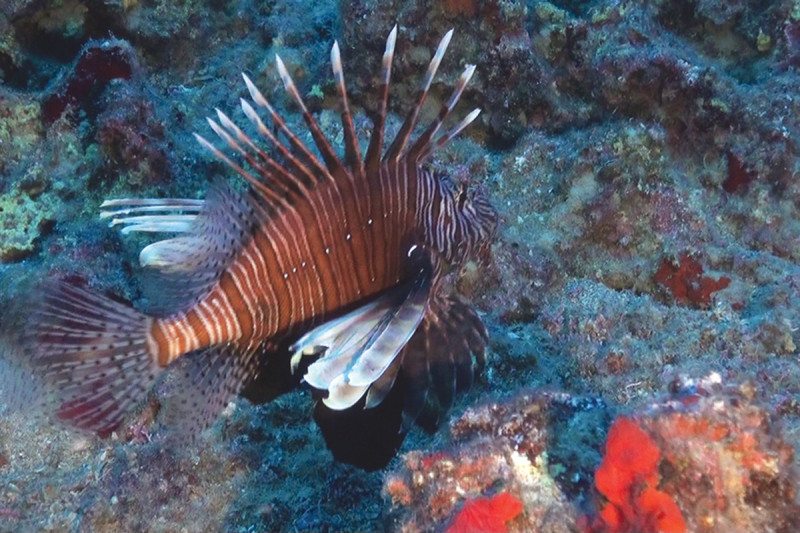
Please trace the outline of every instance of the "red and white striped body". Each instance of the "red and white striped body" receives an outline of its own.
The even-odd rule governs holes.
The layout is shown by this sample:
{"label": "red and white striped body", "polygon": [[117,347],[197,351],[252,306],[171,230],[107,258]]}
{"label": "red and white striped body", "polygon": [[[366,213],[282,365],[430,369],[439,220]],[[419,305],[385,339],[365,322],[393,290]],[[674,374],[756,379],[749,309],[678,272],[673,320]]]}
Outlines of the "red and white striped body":
{"label": "red and white striped body", "polygon": [[159,364],[165,366],[183,354],[217,344],[236,343],[245,348],[252,348],[267,340],[275,340],[301,332],[362,300],[367,300],[402,281],[409,248],[415,244],[422,245],[418,206],[425,204],[427,199],[417,195],[419,178],[432,179],[428,173],[383,165],[379,177],[362,181],[355,177],[348,178],[349,187],[324,182],[307,199],[257,225],[252,236],[226,269],[208,295],[187,311],[153,321],[151,332],[152,343],[157,349]]}

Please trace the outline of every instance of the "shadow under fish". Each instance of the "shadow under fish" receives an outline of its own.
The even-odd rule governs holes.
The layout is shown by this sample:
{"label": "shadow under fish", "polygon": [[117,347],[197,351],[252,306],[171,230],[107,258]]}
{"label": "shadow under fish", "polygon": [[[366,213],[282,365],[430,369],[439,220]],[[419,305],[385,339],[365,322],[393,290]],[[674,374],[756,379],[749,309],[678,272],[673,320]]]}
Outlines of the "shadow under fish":
{"label": "shadow under fish", "polygon": [[[251,100],[241,99],[241,108],[261,140],[274,148],[272,155],[221,111],[208,123],[229,150],[229,155],[198,134],[197,140],[249,184],[245,194],[222,181],[214,182],[205,200],[169,199],[121,199],[104,202],[102,215],[125,232],[172,233],[176,236],[147,245],[139,256],[146,273],[147,313],[69,282],[46,284],[26,331],[32,371],[48,390],[48,404],[60,419],[83,430],[109,436],[144,401],[158,376],[172,364],[182,372],[183,386],[173,388],[167,428],[192,435],[210,424],[237,393],[264,402],[302,379],[312,387],[318,399],[314,415],[335,458],[367,468],[380,468],[393,456],[414,421],[430,429],[450,406],[456,393],[469,387],[484,358],[487,334],[476,312],[455,293],[445,273],[484,251],[495,234],[498,216],[484,195],[429,170],[425,165],[432,152],[447,143],[479,115],[476,109],[443,134],[439,132],[475,70],[469,64],[431,125],[411,142],[420,110],[453,32],[443,37],[425,74],[415,104],[389,148],[384,151],[384,132],[397,27],[387,39],[379,85],[380,103],[366,154],[362,156],[349,107],[338,45],[333,44],[331,59],[344,131],[344,157],[339,157],[306,107],[282,60],[276,56],[277,69],[286,90],[299,106],[319,155],[315,154],[294,133],[247,76],[243,75]],[[259,113],[269,116],[271,129]]]}

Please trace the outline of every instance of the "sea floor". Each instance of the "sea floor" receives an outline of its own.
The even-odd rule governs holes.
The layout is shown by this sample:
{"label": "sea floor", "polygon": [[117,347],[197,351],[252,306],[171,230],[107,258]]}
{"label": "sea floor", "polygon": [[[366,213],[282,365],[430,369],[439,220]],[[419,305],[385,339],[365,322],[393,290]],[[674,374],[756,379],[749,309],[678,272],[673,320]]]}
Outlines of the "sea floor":
{"label": "sea floor", "polygon": [[[800,184],[800,4],[795,0],[619,0],[569,1],[500,0],[332,1],[164,0],[12,0],[0,7],[0,323],[8,362],[20,357],[14,340],[25,320],[27,297],[42,278],[75,276],[137,304],[142,297],[137,254],[148,239],[123,237],[96,216],[105,197],[202,197],[210,177],[230,174],[191,139],[218,106],[238,119],[238,99],[247,94],[239,73],[248,72],[299,132],[303,121],[284,96],[272,58],[279,52],[325,133],[339,145],[343,138],[328,59],[333,39],[339,40],[358,136],[366,144],[377,99],[375,82],[385,38],[395,23],[399,26],[389,129],[396,132],[440,36],[453,27],[454,36],[421,118],[429,121],[467,63],[478,66],[456,114],[459,119],[475,106],[483,112],[466,133],[435,156],[431,167],[486,191],[503,219],[489,261],[464,266],[455,284],[487,323],[490,341],[485,371],[434,434],[414,429],[388,468],[370,473],[334,461],[312,419],[313,400],[307,390],[292,391],[263,406],[239,399],[195,442],[171,443],[143,431],[98,438],[66,429],[20,408],[0,410],[0,531],[457,531],[662,531],[799,531],[796,450],[800,436]],[[0,357],[0,398],[10,405],[36,397],[36,383]],[[607,481],[610,468],[620,473],[615,484]]]}

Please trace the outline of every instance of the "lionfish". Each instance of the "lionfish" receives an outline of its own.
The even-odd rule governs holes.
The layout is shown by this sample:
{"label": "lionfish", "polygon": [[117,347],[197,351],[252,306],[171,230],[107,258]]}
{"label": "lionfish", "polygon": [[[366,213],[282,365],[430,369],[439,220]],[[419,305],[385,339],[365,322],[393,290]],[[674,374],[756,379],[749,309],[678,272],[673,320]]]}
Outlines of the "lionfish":
{"label": "lionfish", "polygon": [[[470,386],[483,360],[488,335],[478,315],[445,281],[447,272],[475,257],[491,243],[498,217],[485,195],[426,168],[426,160],[479,116],[476,108],[447,132],[438,134],[476,69],[468,64],[430,126],[412,142],[411,138],[433,79],[453,34],[445,33],[425,73],[415,103],[387,150],[384,143],[391,70],[397,34],[396,25],[387,38],[380,77],[378,112],[364,158],[361,152],[348,100],[338,43],[332,44],[331,63],[339,99],[344,139],[344,157],[337,154],[306,105],[281,58],[276,55],[277,70],[285,89],[298,106],[317,150],[313,152],[291,129],[246,74],[242,74],[252,102],[241,98],[241,108],[262,140],[274,146],[272,155],[220,110],[207,122],[229,151],[228,155],[197,133],[199,143],[246,181],[246,191],[216,180],[205,199],[122,199],[105,201],[102,215],[127,232],[162,232],[176,235],[146,246],[139,255],[148,277],[151,306],[147,313],[73,283],[59,282],[47,288],[29,329],[33,369],[55,396],[56,417],[78,428],[106,435],[117,429],[136,406],[145,401],[158,376],[177,361],[184,382],[175,388],[179,416],[173,416],[173,423],[195,432],[210,423],[236,394],[267,398],[272,375],[298,375],[319,395],[315,416],[334,455],[342,460],[377,468],[395,453],[410,422],[419,421],[432,404],[446,411],[457,392]],[[381,447],[389,449],[378,460],[365,458]],[[266,125],[260,113],[269,115],[273,127]]]}

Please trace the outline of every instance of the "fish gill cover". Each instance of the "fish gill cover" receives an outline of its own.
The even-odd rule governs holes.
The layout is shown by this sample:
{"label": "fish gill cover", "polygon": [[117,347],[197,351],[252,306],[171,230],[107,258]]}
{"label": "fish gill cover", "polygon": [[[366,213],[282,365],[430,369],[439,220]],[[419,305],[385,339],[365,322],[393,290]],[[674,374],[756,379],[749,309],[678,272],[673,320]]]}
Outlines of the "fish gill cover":
{"label": "fish gill cover", "polygon": [[[797,157],[800,8],[796,1],[661,0],[656,2],[492,1],[319,2],[226,0],[89,2],[13,0],[0,7],[0,321],[3,328],[0,398],[13,406],[0,421],[0,530],[436,530],[480,524],[511,531],[622,530],[665,527],[693,531],[797,531],[796,440],[800,400],[797,363],[800,236]],[[428,325],[427,353],[452,365],[419,369],[432,386],[416,421],[433,434],[412,428],[401,445],[404,402],[394,387],[377,406],[345,420],[307,389],[287,391],[316,361],[313,345],[299,351],[294,374],[287,345],[285,364],[259,364],[262,380],[213,417],[227,396],[187,413],[169,399],[196,398],[185,376],[197,376],[190,358],[180,357],[106,440],[44,421],[34,407],[50,398],[32,359],[30,320],[42,280],[68,280],[66,297],[91,294],[107,313],[128,314],[127,302],[154,315],[177,300],[165,290],[153,292],[148,272],[186,257],[183,247],[157,244],[169,235],[122,234],[98,214],[105,199],[157,199],[156,210],[113,217],[153,216],[158,228],[187,229],[209,197],[241,198],[244,180],[194,141],[192,131],[211,139],[205,116],[244,149],[228,118],[255,139],[238,99],[252,99],[240,76],[242,70],[307,147],[316,144],[273,59],[277,52],[311,116],[342,162],[353,162],[344,148],[357,136],[363,158],[382,100],[380,75],[387,34],[398,25],[386,126],[388,146],[417,100],[419,84],[443,34],[455,30],[419,116],[412,142],[434,119],[469,63],[476,71],[441,131],[448,131],[475,107],[483,111],[463,133],[431,156],[427,167],[456,202],[488,197],[503,221],[492,246],[438,278],[452,292],[431,302],[461,319]],[[613,420],[630,420],[638,430],[624,433],[659,447],[658,475],[640,476],[619,500],[594,474],[616,457],[606,446]],[[329,68],[332,42],[339,42],[352,125],[342,125],[339,84]],[[385,471],[364,472],[335,460],[326,443],[341,460],[363,463],[372,452],[399,453]],[[486,345],[484,371],[474,379],[464,371],[457,354]],[[383,296],[388,307],[406,295],[407,312],[427,285],[424,277]],[[203,435],[164,440],[168,428],[202,426],[217,419]],[[330,364],[308,374],[318,386],[330,386],[336,376]],[[247,162],[223,139],[215,146],[244,169]],[[200,374],[227,374],[227,359],[214,359]],[[486,324],[486,336],[462,328],[478,320]],[[338,330],[309,330],[313,339],[330,339]],[[292,166],[285,155],[265,149],[278,165]],[[100,322],[88,311],[74,327]],[[62,419],[81,415],[62,402]],[[216,179],[235,186],[229,190],[209,187]],[[630,509],[630,502],[646,502],[648,511]]]}

